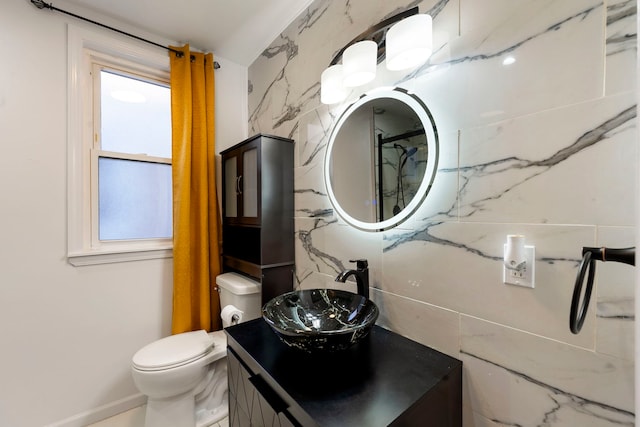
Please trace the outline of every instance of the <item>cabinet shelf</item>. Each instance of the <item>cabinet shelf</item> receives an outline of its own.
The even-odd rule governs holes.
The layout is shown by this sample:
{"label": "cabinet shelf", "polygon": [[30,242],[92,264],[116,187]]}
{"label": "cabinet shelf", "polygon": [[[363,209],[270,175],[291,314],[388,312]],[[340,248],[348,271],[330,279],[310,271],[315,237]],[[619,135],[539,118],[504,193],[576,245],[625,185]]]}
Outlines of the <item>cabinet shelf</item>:
{"label": "cabinet shelf", "polygon": [[225,264],[226,265],[237,270],[245,271],[249,275],[258,279],[260,279],[262,275],[262,271],[265,270],[278,268],[285,267],[293,268],[294,262],[287,262],[275,264],[258,264],[247,261],[242,259],[229,256],[223,256]]}

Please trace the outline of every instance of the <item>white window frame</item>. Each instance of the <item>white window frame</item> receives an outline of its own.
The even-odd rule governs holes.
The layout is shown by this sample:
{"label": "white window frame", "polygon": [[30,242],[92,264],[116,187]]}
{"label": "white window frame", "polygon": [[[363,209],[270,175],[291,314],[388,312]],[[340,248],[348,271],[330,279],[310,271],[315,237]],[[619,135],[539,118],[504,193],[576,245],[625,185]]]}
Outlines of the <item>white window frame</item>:
{"label": "white window frame", "polygon": [[[97,181],[91,176],[92,166],[101,151],[95,149],[93,92],[94,88],[92,76],[94,62],[98,62],[110,68],[123,67],[127,70],[134,70],[141,75],[168,82],[169,78],[169,58],[167,52],[162,50],[72,25],[68,25],[68,193],[67,197],[68,209],[68,241],[67,256],[70,263],[77,266],[172,257],[172,239],[154,239],[115,241],[100,241],[97,237],[97,224],[94,207],[96,188],[91,189]],[[145,157],[146,162],[154,158]]]}

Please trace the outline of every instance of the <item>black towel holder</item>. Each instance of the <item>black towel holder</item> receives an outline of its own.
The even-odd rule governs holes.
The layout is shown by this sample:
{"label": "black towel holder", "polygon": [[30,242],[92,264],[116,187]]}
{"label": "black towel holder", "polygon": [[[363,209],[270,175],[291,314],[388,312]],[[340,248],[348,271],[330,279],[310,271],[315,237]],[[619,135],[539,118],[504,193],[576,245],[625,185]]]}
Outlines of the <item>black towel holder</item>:
{"label": "black towel holder", "polygon": [[[583,257],[579,269],[574,288],[570,312],[570,329],[572,333],[578,334],[582,327],[586,316],[593,287],[594,278],[596,270],[596,261],[611,262],[619,262],[635,266],[635,247],[623,248],[589,247],[583,247],[582,252]],[[587,282],[582,304],[580,302],[585,275],[587,275]]]}

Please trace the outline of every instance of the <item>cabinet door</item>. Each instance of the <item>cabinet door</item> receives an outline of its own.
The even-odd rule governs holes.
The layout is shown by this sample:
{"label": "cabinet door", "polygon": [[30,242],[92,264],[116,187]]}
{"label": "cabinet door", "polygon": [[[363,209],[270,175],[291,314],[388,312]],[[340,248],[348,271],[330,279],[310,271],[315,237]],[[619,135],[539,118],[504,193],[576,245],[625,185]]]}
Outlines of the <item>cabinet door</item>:
{"label": "cabinet door", "polygon": [[257,221],[259,216],[259,188],[258,184],[259,179],[258,172],[258,148],[254,146],[242,151],[242,174],[241,178],[242,192],[242,217],[249,222]]}
{"label": "cabinet door", "polygon": [[238,199],[240,194],[239,179],[238,171],[239,167],[238,157],[234,155],[226,156],[223,164],[224,174],[224,212],[225,218],[237,218],[239,213],[238,206]]}
{"label": "cabinet door", "polygon": [[223,159],[223,193],[224,203],[223,212],[225,221],[230,224],[260,225],[261,217],[260,213],[261,207],[260,141],[254,140],[224,154]]}
{"label": "cabinet door", "polygon": [[298,427],[301,425],[287,412],[287,405],[259,375],[255,375],[248,370],[233,350],[228,349],[229,402],[230,406],[230,416],[229,423],[231,427]]}

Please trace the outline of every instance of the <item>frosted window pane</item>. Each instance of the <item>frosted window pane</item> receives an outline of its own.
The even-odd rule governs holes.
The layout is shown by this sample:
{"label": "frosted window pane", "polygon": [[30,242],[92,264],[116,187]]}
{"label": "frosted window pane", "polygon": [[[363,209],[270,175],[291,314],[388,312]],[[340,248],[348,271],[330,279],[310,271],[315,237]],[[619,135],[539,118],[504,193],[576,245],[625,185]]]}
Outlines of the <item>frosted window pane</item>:
{"label": "frosted window pane", "polygon": [[105,71],[101,71],[101,150],[135,154],[145,154],[158,157],[171,158],[171,112],[170,89],[160,85],[122,76]]}
{"label": "frosted window pane", "polygon": [[172,237],[172,200],[171,165],[166,164],[99,157],[99,240],[110,240],[166,238]]}
{"label": "frosted window pane", "polygon": [[257,149],[250,149],[243,153],[243,216],[248,217],[258,217],[258,201],[257,168]]}
{"label": "frosted window pane", "polygon": [[225,217],[237,217],[237,191],[236,187],[237,183],[237,157],[231,157],[225,160]]}

